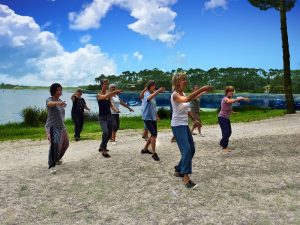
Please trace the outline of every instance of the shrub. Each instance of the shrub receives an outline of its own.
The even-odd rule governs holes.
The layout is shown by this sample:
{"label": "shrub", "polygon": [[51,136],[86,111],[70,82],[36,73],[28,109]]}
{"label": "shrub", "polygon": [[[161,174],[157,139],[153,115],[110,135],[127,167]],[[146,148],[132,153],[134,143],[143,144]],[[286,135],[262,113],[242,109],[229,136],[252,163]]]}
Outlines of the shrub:
{"label": "shrub", "polygon": [[243,105],[245,106],[233,107],[233,110],[237,112],[250,111],[260,110],[264,111],[272,109],[268,107],[255,106],[253,105]]}
{"label": "shrub", "polygon": [[91,113],[84,113],[84,120],[87,121],[98,121],[99,120],[98,117],[98,113],[92,112],[94,113],[89,112]]}
{"label": "shrub", "polygon": [[46,109],[38,109],[40,110],[39,115],[39,121],[41,124],[45,124],[46,123],[48,114]]}
{"label": "shrub", "polygon": [[41,124],[45,124],[47,117],[47,110],[45,109],[37,108],[35,105],[34,107],[30,107],[24,108],[21,112],[21,114],[23,118],[24,122],[26,125],[36,127],[40,125]]}
{"label": "shrub", "polygon": [[158,115],[160,119],[167,119],[171,117],[171,115],[170,110],[166,109],[162,107],[163,108],[159,108],[157,112]]}

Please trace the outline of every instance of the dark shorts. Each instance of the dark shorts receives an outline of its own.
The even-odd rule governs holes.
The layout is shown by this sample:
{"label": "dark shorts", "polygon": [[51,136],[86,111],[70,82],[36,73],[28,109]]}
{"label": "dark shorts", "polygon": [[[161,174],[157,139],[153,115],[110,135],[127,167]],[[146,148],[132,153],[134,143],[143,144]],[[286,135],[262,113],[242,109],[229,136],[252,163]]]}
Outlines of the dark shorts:
{"label": "dark shorts", "polygon": [[112,120],[113,128],[112,126],[113,132],[117,132],[119,128],[120,122],[119,118],[119,114],[112,114]]}
{"label": "dark shorts", "polygon": [[157,137],[157,121],[149,120],[144,120],[144,124],[145,123],[147,128],[149,131],[151,135],[151,137]]}

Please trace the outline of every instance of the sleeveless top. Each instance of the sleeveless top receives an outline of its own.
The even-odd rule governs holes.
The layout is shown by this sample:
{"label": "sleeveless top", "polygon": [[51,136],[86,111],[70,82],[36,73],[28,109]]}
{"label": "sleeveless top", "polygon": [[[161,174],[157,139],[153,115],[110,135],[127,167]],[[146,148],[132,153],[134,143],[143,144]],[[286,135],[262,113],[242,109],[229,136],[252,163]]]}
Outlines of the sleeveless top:
{"label": "sleeveless top", "polygon": [[98,100],[99,116],[100,119],[105,119],[109,118],[111,114],[110,105],[110,99],[101,99],[99,100]]}
{"label": "sleeveless top", "polygon": [[[176,92],[174,91],[171,96],[172,114],[171,126],[173,127],[182,125],[187,126],[188,124],[188,110],[190,105],[188,102],[184,103],[178,103],[173,100],[174,94],[178,92]],[[182,94],[185,96],[185,93]]]}
{"label": "sleeveless top", "polygon": [[[120,103],[120,99],[118,95],[116,95],[112,97],[111,100],[114,106],[118,111],[119,109]],[[114,114],[120,114],[116,112],[111,109],[111,113]]]}

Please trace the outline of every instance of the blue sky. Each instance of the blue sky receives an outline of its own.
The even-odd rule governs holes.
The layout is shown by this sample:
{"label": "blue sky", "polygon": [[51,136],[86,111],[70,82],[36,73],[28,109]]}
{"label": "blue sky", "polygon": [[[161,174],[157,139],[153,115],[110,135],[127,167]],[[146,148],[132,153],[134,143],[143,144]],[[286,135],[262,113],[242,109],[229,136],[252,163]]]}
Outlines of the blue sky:
{"label": "blue sky", "polygon": [[[54,82],[59,82],[64,85],[75,86],[93,83],[95,77],[101,74],[119,74],[126,70],[133,71],[157,68],[167,71],[178,68],[200,68],[206,70],[215,67],[247,67],[262,68],[267,70],[271,68],[282,69],[282,54],[279,12],[272,9],[262,11],[252,6],[245,0],[89,0],[85,1],[65,0],[0,0],[0,82],[24,85],[43,85],[47,86]],[[291,69],[300,69],[300,4],[296,3],[295,7],[287,14],[291,62]]]}

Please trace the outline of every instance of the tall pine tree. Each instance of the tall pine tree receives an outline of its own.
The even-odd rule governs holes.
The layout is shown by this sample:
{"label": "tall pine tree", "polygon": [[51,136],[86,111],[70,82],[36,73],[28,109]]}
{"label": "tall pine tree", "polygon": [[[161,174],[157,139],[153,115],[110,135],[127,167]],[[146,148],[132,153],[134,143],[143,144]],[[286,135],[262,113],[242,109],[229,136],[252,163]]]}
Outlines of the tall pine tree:
{"label": "tall pine tree", "polygon": [[290,11],[294,6],[296,2],[296,0],[248,0],[250,4],[261,9],[262,10],[266,10],[270,8],[273,8],[279,11],[280,11],[281,33],[282,39],[283,57],[284,79],[284,88],[287,105],[287,113],[291,114],[295,113],[293,93],[292,90],[292,86],[290,70],[290,58],[289,47],[287,27],[286,16],[286,12]]}

